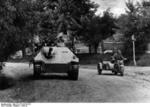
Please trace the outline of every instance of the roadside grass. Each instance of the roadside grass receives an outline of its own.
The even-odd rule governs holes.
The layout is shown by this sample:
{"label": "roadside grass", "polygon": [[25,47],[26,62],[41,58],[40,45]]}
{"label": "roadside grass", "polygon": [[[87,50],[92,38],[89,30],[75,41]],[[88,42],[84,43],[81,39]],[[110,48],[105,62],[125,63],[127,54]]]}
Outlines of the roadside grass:
{"label": "roadside grass", "polygon": [[140,66],[150,66],[150,54],[145,54],[141,56],[140,55],[138,62],[137,60],[137,65]]}

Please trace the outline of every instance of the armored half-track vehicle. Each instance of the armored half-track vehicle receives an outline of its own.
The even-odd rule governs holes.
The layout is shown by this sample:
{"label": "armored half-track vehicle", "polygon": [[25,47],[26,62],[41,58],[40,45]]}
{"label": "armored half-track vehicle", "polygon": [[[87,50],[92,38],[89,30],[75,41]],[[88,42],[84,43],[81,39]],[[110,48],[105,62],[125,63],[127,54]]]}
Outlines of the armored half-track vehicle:
{"label": "armored half-track vehicle", "polygon": [[71,51],[66,47],[45,47],[47,46],[43,47],[35,57],[33,63],[33,68],[34,72],[33,72],[35,77],[39,77],[41,73],[67,73],[70,79],[75,80],[79,79],[78,78],[79,70],[79,59],[75,56],[77,55],[74,55],[72,51]]}

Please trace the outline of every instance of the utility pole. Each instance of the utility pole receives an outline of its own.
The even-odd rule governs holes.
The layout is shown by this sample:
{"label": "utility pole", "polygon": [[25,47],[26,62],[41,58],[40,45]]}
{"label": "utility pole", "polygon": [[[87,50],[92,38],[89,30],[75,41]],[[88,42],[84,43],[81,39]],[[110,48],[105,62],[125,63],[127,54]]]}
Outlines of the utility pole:
{"label": "utility pole", "polygon": [[133,58],[134,66],[138,65],[137,64],[136,62],[135,49],[135,42],[136,40],[134,35],[132,35],[131,40],[132,38],[133,50]]}

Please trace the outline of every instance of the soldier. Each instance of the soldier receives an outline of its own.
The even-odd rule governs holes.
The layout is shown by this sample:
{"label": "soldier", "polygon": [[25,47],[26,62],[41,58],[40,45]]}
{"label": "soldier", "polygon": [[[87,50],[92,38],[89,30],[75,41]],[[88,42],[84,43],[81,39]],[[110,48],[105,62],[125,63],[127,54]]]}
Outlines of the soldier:
{"label": "soldier", "polygon": [[112,60],[116,61],[117,60],[123,60],[124,58],[121,51],[122,50],[116,49],[113,50]]}

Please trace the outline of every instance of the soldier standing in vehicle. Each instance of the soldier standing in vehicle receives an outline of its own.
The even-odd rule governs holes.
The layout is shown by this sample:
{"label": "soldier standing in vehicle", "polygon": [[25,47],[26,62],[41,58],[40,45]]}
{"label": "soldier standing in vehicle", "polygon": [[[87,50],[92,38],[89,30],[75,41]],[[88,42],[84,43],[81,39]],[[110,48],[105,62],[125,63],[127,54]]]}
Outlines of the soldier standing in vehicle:
{"label": "soldier standing in vehicle", "polygon": [[117,49],[114,49],[112,57],[112,60],[116,61],[117,60],[123,60],[124,58],[122,54],[121,50]]}

